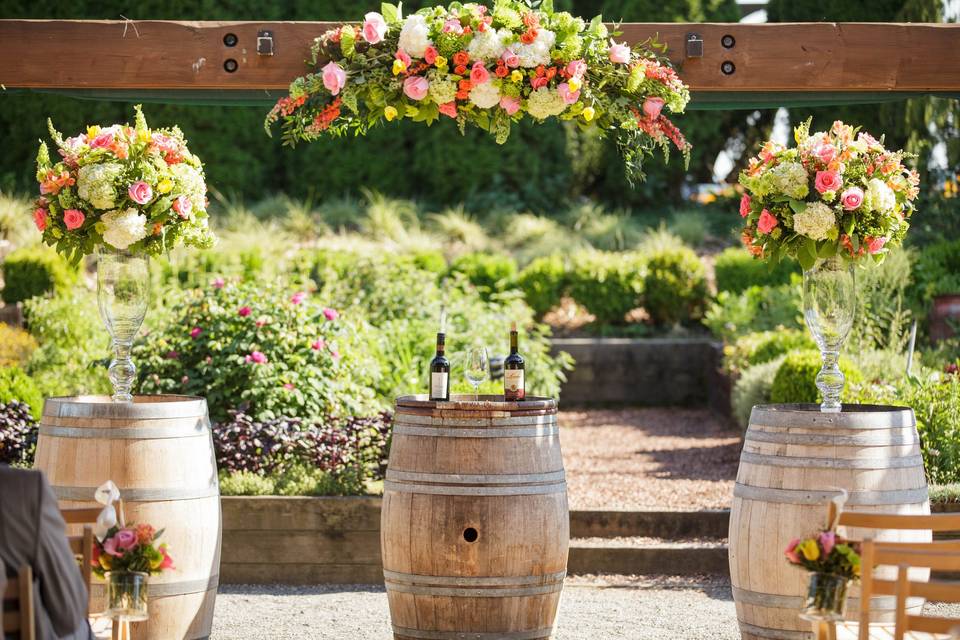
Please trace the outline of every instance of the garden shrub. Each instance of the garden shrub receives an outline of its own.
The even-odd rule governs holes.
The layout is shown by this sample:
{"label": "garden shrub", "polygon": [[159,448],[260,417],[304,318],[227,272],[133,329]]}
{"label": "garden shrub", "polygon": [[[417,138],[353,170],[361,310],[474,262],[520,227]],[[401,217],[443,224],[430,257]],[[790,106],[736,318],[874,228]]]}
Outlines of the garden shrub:
{"label": "garden shrub", "polygon": [[521,271],[517,277],[517,285],[524,294],[524,299],[533,309],[537,317],[541,317],[560,303],[568,288],[568,273],[563,259],[560,255],[555,254],[535,259]]}
{"label": "garden shrub", "polygon": [[34,380],[19,367],[2,367],[0,371],[0,403],[8,403],[15,401],[27,405],[33,417],[39,419],[42,414],[43,404],[43,395]]}
{"label": "garden shrub", "polygon": [[0,464],[23,466],[28,467],[32,465],[38,433],[37,419],[31,412],[32,407],[24,403],[14,400],[0,403]]}
{"label": "garden shrub", "polygon": [[24,366],[38,346],[37,341],[26,331],[0,322],[0,367],[17,366]]}
{"label": "garden shrub", "polygon": [[448,264],[442,252],[434,250],[419,250],[411,253],[409,256],[414,266],[421,270],[433,273],[439,276],[445,274],[448,270]]}
{"label": "garden shrub", "polygon": [[[770,392],[770,400],[774,403],[820,403],[820,395],[815,383],[815,378],[822,365],[821,357],[818,351],[803,351],[788,354],[775,373]],[[862,382],[863,376],[857,367],[847,358],[841,356],[839,365],[846,379],[843,396],[844,401],[850,397],[852,385]]]}
{"label": "garden shrub", "polygon": [[217,277],[235,279],[246,281],[257,281],[264,275],[265,259],[261,250],[255,247],[242,249],[234,252],[219,250],[197,251],[176,251],[174,257],[160,258],[160,277],[161,285],[175,284],[182,288],[192,288],[206,286]]}
{"label": "garden shrub", "polygon": [[570,295],[596,317],[597,325],[624,325],[626,314],[641,305],[647,269],[645,257],[638,253],[611,253],[595,252],[580,252],[573,257],[569,278]]}
{"label": "garden shrub", "polygon": [[697,210],[676,211],[670,216],[669,230],[680,238],[685,244],[693,247],[697,247],[703,244],[708,234],[708,227],[707,216],[703,211]]}
{"label": "garden shrub", "polygon": [[17,249],[6,257],[2,265],[4,285],[1,296],[8,305],[50,293],[63,293],[75,284],[78,278],[77,270],[61,257],[52,249],[40,246]]}
{"label": "garden shrub", "polygon": [[957,240],[940,242],[926,246],[917,254],[915,267],[913,271],[914,285],[914,299],[921,308],[927,308],[935,295],[960,293],[960,239]]}
{"label": "garden shrub", "polygon": [[643,287],[643,305],[655,324],[674,324],[702,317],[707,297],[707,282],[704,266],[694,252],[690,248],[683,247],[675,249],[661,249],[645,255],[646,269]]}
{"label": "garden shrub", "polygon": [[890,252],[882,263],[878,264],[871,261],[863,261],[863,268],[856,269],[855,273],[857,290],[855,319],[847,345],[850,353],[868,350],[906,351],[912,319],[908,299],[912,268],[912,252],[899,249]]}
{"label": "garden shrub", "polygon": [[774,265],[753,257],[744,247],[737,246],[726,249],[715,257],[714,268],[717,288],[718,292],[727,291],[736,294],[745,290],[752,286],[773,286],[790,284],[792,275],[801,273],[800,269],[796,262],[789,259],[785,259]]}
{"label": "garden shrub", "polygon": [[752,407],[759,404],[766,404],[771,402],[771,390],[774,378],[785,357],[781,355],[769,361],[744,369],[735,383],[732,392],[732,411],[735,422],[745,430],[749,423]]}
{"label": "garden shrub", "polygon": [[267,476],[261,476],[251,472],[233,472],[221,471],[219,475],[220,495],[241,496],[354,496],[368,493],[368,485],[360,481],[356,474],[349,472],[339,475],[335,475],[301,464],[295,464],[281,472]]}
{"label": "garden shrub", "polygon": [[703,322],[716,336],[728,342],[733,342],[739,336],[754,332],[783,328],[803,328],[801,294],[801,288],[798,275],[790,285],[771,287],[751,286],[739,293],[721,291],[717,296],[716,300],[709,304]]}
{"label": "garden shrub", "polygon": [[724,365],[727,372],[735,374],[754,366],[772,361],[779,356],[784,355],[796,350],[809,350],[817,348],[808,331],[793,329],[783,329],[775,331],[766,331],[751,333],[740,337],[731,345],[727,345],[724,349]]}
{"label": "garden shrub", "polygon": [[484,253],[471,253],[465,254],[454,260],[449,269],[451,273],[459,273],[464,275],[468,282],[475,286],[483,298],[489,300],[493,294],[498,293],[510,288],[517,271],[516,262],[508,256],[504,255]]}
{"label": "garden shrub", "polygon": [[359,254],[347,251],[322,249],[313,254],[312,266],[310,270],[310,277],[318,287],[322,288],[328,281],[337,280],[345,276],[361,259]]}

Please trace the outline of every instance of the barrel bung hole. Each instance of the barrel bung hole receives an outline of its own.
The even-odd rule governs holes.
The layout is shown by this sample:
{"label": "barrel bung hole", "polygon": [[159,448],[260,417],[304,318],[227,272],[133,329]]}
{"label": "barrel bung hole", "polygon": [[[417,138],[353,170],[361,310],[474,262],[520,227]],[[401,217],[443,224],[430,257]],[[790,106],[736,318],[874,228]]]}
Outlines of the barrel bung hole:
{"label": "barrel bung hole", "polygon": [[479,537],[479,534],[476,528],[468,527],[463,532],[463,536],[464,540],[468,543],[472,543],[477,541]]}

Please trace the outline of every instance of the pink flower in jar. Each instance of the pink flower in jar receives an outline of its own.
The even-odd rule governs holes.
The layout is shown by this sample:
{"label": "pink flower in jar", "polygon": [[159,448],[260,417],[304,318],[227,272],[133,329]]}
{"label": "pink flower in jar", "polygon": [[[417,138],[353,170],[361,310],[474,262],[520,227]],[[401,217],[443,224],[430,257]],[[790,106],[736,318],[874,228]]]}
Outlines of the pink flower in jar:
{"label": "pink flower in jar", "polygon": [[142,205],[147,204],[153,198],[153,192],[151,186],[144,181],[140,180],[129,185],[128,190],[128,194],[131,200],[136,203]]}
{"label": "pink flower in jar", "polygon": [[798,537],[790,541],[784,553],[790,562],[794,564],[800,564],[801,560],[799,555],[796,551],[797,546],[799,545],[801,541]]}
{"label": "pink flower in jar", "polygon": [[824,531],[819,534],[819,540],[824,556],[829,556],[836,544],[836,533],[832,531]]}
{"label": "pink flower in jar", "polygon": [[138,545],[137,536],[134,530],[127,528],[123,528],[116,532],[116,533],[111,539],[115,541],[115,550],[122,555],[122,553],[133,549]]}

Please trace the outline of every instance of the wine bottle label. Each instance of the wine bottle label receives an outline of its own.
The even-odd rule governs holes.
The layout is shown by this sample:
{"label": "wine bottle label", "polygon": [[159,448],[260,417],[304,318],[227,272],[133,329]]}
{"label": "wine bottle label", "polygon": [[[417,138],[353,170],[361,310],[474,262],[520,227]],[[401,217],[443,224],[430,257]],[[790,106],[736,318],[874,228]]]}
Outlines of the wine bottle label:
{"label": "wine bottle label", "polygon": [[446,399],[448,395],[447,391],[448,387],[448,372],[431,372],[431,387],[430,398],[442,398]]}
{"label": "wine bottle label", "polygon": [[520,369],[509,369],[504,371],[505,395],[515,398],[524,398],[524,370]]}

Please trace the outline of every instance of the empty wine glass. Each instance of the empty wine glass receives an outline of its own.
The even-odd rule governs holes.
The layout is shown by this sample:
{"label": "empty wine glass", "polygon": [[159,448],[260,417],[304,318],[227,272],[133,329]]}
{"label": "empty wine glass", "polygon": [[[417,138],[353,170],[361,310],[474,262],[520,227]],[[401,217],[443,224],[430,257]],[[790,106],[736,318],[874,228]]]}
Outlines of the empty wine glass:
{"label": "empty wine glass", "polygon": [[468,349],[464,366],[465,370],[465,375],[469,383],[474,387],[475,393],[475,400],[479,399],[478,393],[480,384],[488,378],[488,355],[485,347],[478,345],[474,345]]}

